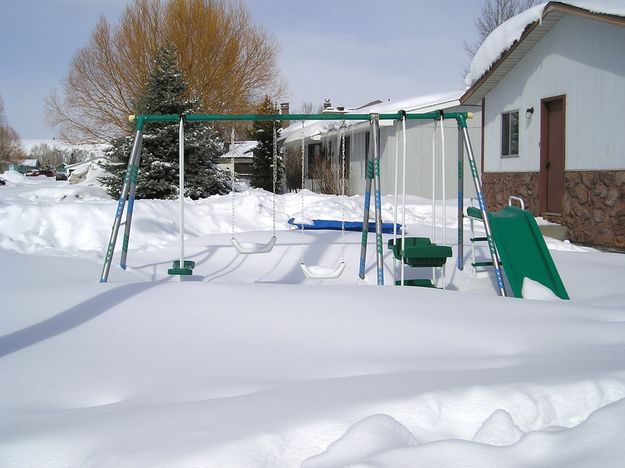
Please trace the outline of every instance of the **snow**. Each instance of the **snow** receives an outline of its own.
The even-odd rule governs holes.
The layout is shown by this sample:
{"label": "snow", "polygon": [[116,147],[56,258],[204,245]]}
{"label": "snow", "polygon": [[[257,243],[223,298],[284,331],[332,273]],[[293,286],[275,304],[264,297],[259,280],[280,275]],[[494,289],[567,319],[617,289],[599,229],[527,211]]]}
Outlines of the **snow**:
{"label": "snow", "polygon": [[[542,3],[527,10],[506,21],[489,34],[476,53],[471,63],[468,73],[465,78],[465,84],[470,87],[487,72],[491,67],[515,42],[519,40],[526,27],[536,21],[541,21],[544,14],[545,7],[549,3]],[[594,13],[625,16],[625,3],[621,0],[568,0],[562,3],[581,8]]]}
{"label": "snow", "polygon": [[82,150],[88,153],[90,153],[97,157],[102,155],[105,149],[109,147],[110,145],[106,143],[88,144],[73,144],[67,143],[54,139],[23,139],[22,143],[27,154],[31,152],[34,147],[44,144],[52,148],[56,148],[60,150],[70,151],[75,150]]}
{"label": "snow", "polygon": [[[118,250],[108,283],[97,283],[117,203],[95,185],[4,175],[8,183],[0,188],[0,453],[0,466],[156,466],[279,467],[582,466],[620,467],[625,465],[625,352],[625,255],[601,252],[548,238],[548,245],[572,301],[541,301],[497,297],[492,273],[472,274],[468,263],[462,272],[447,266],[448,290],[391,287],[393,262],[385,248],[386,287],[375,287],[374,235],[370,235],[365,281],[357,277],[361,234],[326,231],[289,232],[288,217],[302,218],[300,194],[277,196],[277,242],[270,254],[238,255],[230,242],[231,198],[223,195],[186,203],[185,252],[196,264],[192,278],[168,277],[167,270],[178,254],[178,201],[138,200],[135,205],[127,271],[118,269]],[[272,195],[258,189],[236,194],[236,232],[240,242],[265,243],[271,235]],[[305,218],[339,218],[344,206],[348,220],[360,220],[363,197],[335,197],[304,191]],[[408,197],[408,233],[430,235],[431,207],[429,200]],[[307,266],[332,268],[344,254],[346,271],[336,280],[306,280],[299,266],[302,252]],[[436,219],[440,232],[444,223],[452,240],[456,227],[450,199],[449,220]],[[382,198],[383,220],[393,221],[392,195]]]}
{"label": "snow", "polygon": [[38,163],[37,159],[25,159],[20,162],[20,164],[25,166],[34,167],[38,165]]}
{"label": "snow", "polygon": [[243,141],[241,142],[236,142],[232,145],[230,147],[229,151],[221,156],[222,159],[241,158],[250,158],[253,156],[252,151],[258,145],[258,141]]}
{"label": "snow", "polygon": [[537,300],[550,301],[557,301],[561,300],[553,291],[540,283],[531,279],[531,278],[526,277],[523,279],[522,290],[522,297],[525,299]]}
{"label": "snow", "polygon": [[83,185],[92,186],[100,186],[98,178],[105,176],[107,174],[102,167],[101,164],[109,161],[104,158],[98,158],[68,166],[68,170],[70,170],[69,183],[74,184],[82,183]]}
{"label": "snow", "polygon": [[510,48],[521,36],[527,26],[534,22],[542,19],[543,11],[546,4],[541,4],[530,8],[518,15],[511,18],[492,31],[482,44],[476,53],[471,63],[468,74],[465,78],[465,85],[470,86],[478,80],[506,50]]}
{"label": "snow", "polygon": [[[433,112],[437,110],[441,110],[460,105],[459,100],[463,93],[461,90],[455,90],[431,94],[417,96],[395,101],[389,101],[351,110],[345,114],[393,113],[397,113],[402,110],[407,112],[418,113],[422,113]],[[286,128],[282,130],[280,138],[287,144],[302,140],[302,136],[307,139],[321,139],[322,135],[335,130],[341,125],[335,121],[321,121],[313,120],[302,123],[294,121]],[[347,126],[363,125],[362,121],[347,120],[344,124]]]}

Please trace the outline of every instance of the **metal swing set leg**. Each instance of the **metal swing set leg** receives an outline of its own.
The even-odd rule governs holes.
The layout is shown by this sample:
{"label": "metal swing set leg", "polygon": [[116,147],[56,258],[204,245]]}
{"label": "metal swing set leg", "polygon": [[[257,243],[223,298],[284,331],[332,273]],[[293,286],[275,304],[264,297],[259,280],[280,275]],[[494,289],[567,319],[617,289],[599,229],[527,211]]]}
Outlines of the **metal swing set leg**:
{"label": "metal swing set leg", "polygon": [[[102,283],[107,282],[113,257],[120,226],[124,224],[124,232],[120,264],[122,269],[127,269],[127,258],[132,218],[137,184],[143,133],[143,120],[138,120],[137,128],[120,197],[118,203],[114,221],[106,252],[100,279]],[[186,276],[192,274],[195,262],[188,260],[184,260],[184,116],[180,116],[179,131],[179,146],[180,168],[179,172],[180,192],[180,258],[174,261],[172,268],[168,269],[168,274]],[[126,210],[126,220],[122,222],[125,208]],[[130,121],[134,120],[134,116],[130,116]]]}
{"label": "metal swing set leg", "polygon": [[[135,136],[121,193],[118,202],[114,221],[105,256],[103,267],[100,278],[101,283],[107,282],[120,226],[124,224],[125,228],[120,266],[126,270],[126,263],[132,217],[140,159],[142,139],[142,129],[137,129]],[[122,219],[128,198],[128,203],[126,217],[126,221],[122,223]]]}
{"label": "metal swing set leg", "polygon": [[365,168],[366,172],[364,206],[359,269],[359,277],[364,280],[365,274],[366,257],[370,209],[371,187],[373,181],[375,194],[375,217],[376,239],[376,277],[378,285],[384,285],[383,241],[382,232],[381,205],[380,166],[379,118],[379,114],[371,114],[371,133],[373,136],[373,160],[369,160],[369,154],[365,152]]}

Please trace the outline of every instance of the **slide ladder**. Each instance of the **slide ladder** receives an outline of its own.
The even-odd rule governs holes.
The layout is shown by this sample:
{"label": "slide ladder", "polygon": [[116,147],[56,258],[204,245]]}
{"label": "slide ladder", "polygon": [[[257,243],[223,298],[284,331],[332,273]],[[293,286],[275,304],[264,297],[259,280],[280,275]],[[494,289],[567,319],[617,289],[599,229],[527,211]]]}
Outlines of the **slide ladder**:
{"label": "slide ladder", "polygon": [[[518,298],[522,297],[523,280],[527,277],[550,289],[553,293],[562,299],[569,299],[568,294],[534,217],[532,213],[525,210],[522,201],[517,197],[510,197],[508,206],[496,212],[488,212],[493,238],[504,272],[513,295]],[[472,217],[478,214],[470,208],[467,211],[467,216]],[[520,200],[521,208],[512,205],[512,200]]]}

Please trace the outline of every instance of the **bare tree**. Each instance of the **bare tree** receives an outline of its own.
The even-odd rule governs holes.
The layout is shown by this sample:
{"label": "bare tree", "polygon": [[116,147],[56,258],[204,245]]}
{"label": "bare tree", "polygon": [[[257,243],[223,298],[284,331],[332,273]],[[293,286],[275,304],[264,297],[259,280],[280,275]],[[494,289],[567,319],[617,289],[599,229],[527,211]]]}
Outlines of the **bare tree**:
{"label": "bare tree", "polygon": [[514,16],[539,3],[540,0],[484,0],[481,6],[481,12],[479,17],[475,19],[475,25],[478,31],[478,38],[475,42],[471,43],[464,42],[464,49],[469,56],[473,57],[483,42],[489,34],[501,24]]}
{"label": "bare tree", "polygon": [[81,142],[105,140],[128,132],[127,114],[136,113],[137,100],[141,93],[159,47],[168,42],[178,50],[178,64],[188,84],[190,97],[199,98],[203,112],[217,113],[250,111],[266,94],[278,98],[284,89],[278,75],[277,58],[277,43],[263,28],[253,23],[242,0],[133,0],[127,7],[118,25],[112,27],[103,16],[97,24],[88,44],[77,52],[70,66],[63,88],[64,99],[53,92],[46,101],[48,123],[58,127],[62,139],[73,142]]}
{"label": "bare tree", "polygon": [[301,113],[304,114],[310,114],[314,113],[314,107],[313,103],[309,101],[306,101],[302,103],[301,108]]}
{"label": "bare tree", "polygon": [[65,161],[69,158],[70,150],[65,149],[61,149],[55,146],[51,146],[45,143],[41,143],[30,148],[29,158],[38,160],[43,167],[48,167],[52,168]]}
{"label": "bare tree", "polygon": [[4,109],[4,102],[0,96],[0,166],[2,163],[17,162],[25,158],[24,152],[19,134],[10,126],[8,125]]}
{"label": "bare tree", "polygon": [[5,113],[4,102],[1,96],[0,97],[0,126],[2,126],[6,124],[6,118]]}
{"label": "bare tree", "polygon": [[302,103],[301,108],[301,113],[304,114],[313,114],[318,113],[316,114],[322,113],[323,109],[324,108],[322,104],[315,106],[312,102],[308,101],[306,101]]}

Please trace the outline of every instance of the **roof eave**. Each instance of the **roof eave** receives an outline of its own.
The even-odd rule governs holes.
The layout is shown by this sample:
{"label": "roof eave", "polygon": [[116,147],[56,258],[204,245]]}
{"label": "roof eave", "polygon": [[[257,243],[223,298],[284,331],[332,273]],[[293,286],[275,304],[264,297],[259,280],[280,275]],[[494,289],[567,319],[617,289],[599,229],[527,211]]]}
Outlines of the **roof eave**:
{"label": "roof eave", "polygon": [[536,21],[528,25],[519,39],[501,55],[485,73],[461,96],[460,101],[462,105],[479,105],[484,97],[514,68],[537,42],[541,40],[554,25],[566,14],[573,14],[607,22],[612,24],[625,25],[625,18],[613,15],[591,12],[585,9],[558,2],[550,2],[545,7],[540,21]]}

